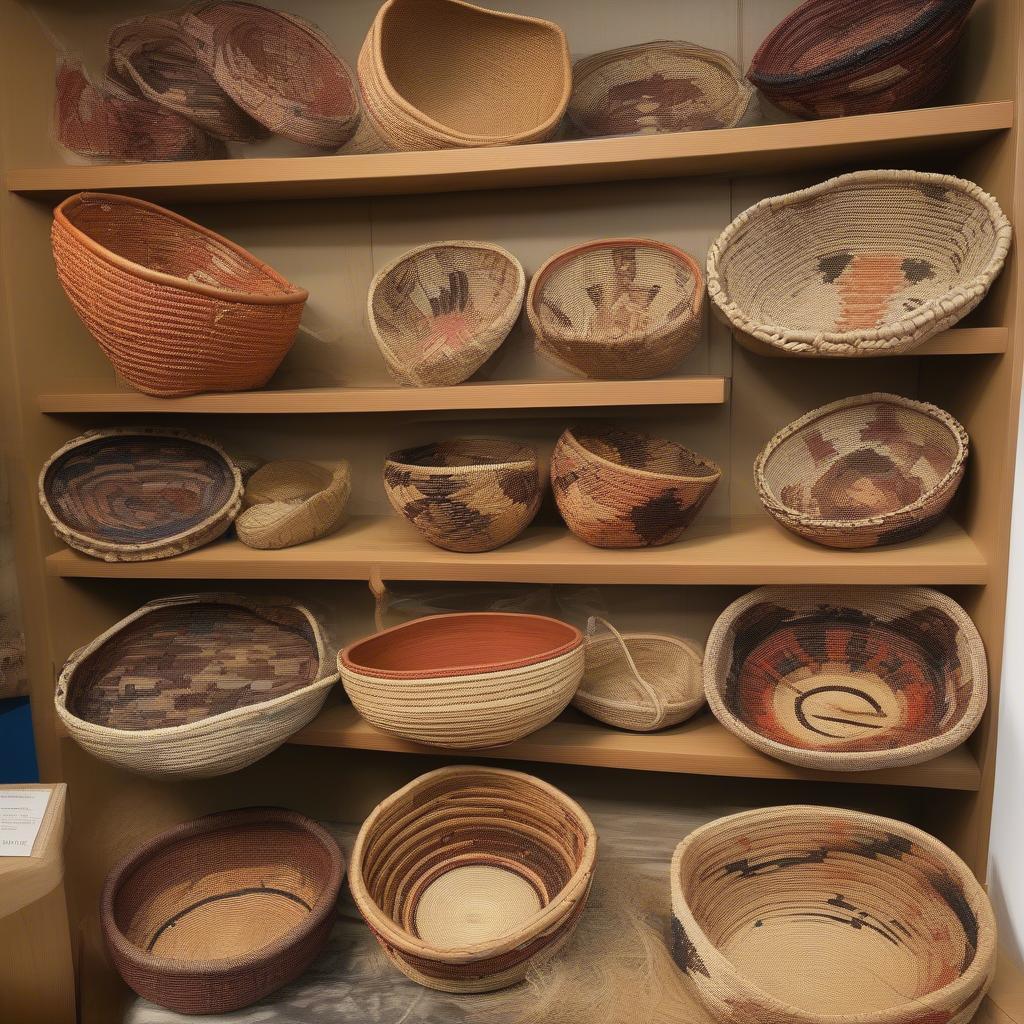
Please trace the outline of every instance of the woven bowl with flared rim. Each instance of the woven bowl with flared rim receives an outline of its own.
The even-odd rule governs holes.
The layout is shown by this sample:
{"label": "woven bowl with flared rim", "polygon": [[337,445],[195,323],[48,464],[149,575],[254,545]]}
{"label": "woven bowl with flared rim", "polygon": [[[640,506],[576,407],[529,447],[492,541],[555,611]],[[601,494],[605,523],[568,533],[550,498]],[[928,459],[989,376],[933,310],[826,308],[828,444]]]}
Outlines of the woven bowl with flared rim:
{"label": "woven bowl with flared rim", "polygon": [[457,766],[426,773],[386,799],[373,810],[361,828],[352,853],[349,881],[353,899],[392,963],[419,985],[447,992],[488,992],[522,981],[530,968],[551,957],[569,938],[585,906],[596,861],[597,835],[586,812],[565,794],[537,778],[522,773],[489,767]]}
{"label": "woven bowl with flared rim", "polygon": [[557,131],[569,100],[572,83],[571,60],[564,32],[550,21],[486,9],[460,0],[385,0],[376,16],[358,58],[358,71],[365,107],[379,135],[397,151],[508,145],[545,141]]}
{"label": "woven bowl with flared rim", "polygon": [[766,510],[784,527],[816,543],[842,548],[863,548],[907,541],[927,531],[941,519],[964,477],[970,442],[964,427],[950,414],[935,406],[883,392],[847,398],[815,409],[785,427],[769,441],[756,460],[754,470],[757,493]]}
{"label": "woven bowl with flared rim", "polygon": [[207,438],[168,428],[127,428],[90,431],[69,441],[48,458],[39,475],[39,501],[57,536],[72,548],[108,561],[139,561],[171,557],[213,541],[227,530],[241,507],[242,483],[240,470],[221,447]]}
{"label": "woven bowl with flared rim", "polygon": [[721,477],[719,465],[674,442],[614,426],[603,426],[594,424],[567,429],[558,440],[552,454],[551,471],[552,490],[564,520],[575,535],[595,547],[626,548],[663,545],[677,540],[696,517]]}
{"label": "woven bowl with flared rim", "polygon": [[1013,229],[995,199],[975,184],[952,176],[911,171],[871,170],[842,175],[807,189],[762,200],[733,220],[708,252],[707,289],[717,311],[738,333],[738,339],[800,355],[863,356],[908,351],[957,323],[980,303],[1005,264]]}
{"label": "woven bowl with flared rim", "polygon": [[928,834],[904,822],[839,808],[783,805],[720,818],[694,831],[675,849],[670,878],[673,917],[673,956],[699,999],[717,1021],[730,1024],[970,1024],[994,975],[997,943],[994,914],[982,886],[956,854]]}
{"label": "woven bowl with flared rim", "polygon": [[765,587],[744,595],[722,612],[709,637],[704,663],[704,684],[710,709],[724,726],[749,745],[780,760],[814,769],[852,771],[900,767],[929,761],[962,744],[977,727],[988,701],[988,674],[984,645],[973,622],[957,602],[932,589],[911,587],[865,588]]}
{"label": "woven bowl with flared rim", "polygon": [[654,377],[670,372],[696,345],[701,331],[704,288],[700,266],[687,253],[669,244],[649,239],[623,238],[593,241],[568,248],[550,258],[531,279],[526,305],[538,352],[572,372],[597,379],[634,379]]}
{"label": "woven bowl with flared rim", "polygon": [[429,543],[447,550],[471,552],[490,551],[515,539],[530,525],[538,511],[543,493],[536,451],[511,439],[471,438],[439,442],[393,452],[385,462],[383,476],[385,491],[393,509],[409,521]]}
{"label": "woven bowl with flared rim", "polygon": [[330,833],[309,818],[287,809],[255,807],[207,815],[159,834],[122,859],[107,876],[101,899],[100,920],[106,944],[118,972],[135,992],[160,1006],[186,1014],[224,1013],[249,1006],[299,976],[324,948],[336,915],[335,905],[344,875],[344,858]]}
{"label": "woven bowl with flared rim", "polygon": [[462,383],[476,372],[505,340],[519,316],[526,287],[525,273],[519,261],[508,251],[491,243],[457,240],[432,243],[415,247],[382,268],[371,282],[367,303],[368,323],[389,371],[399,383],[409,386],[447,386]]}
{"label": "woven bowl with flared rim", "polygon": [[255,600],[236,594],[208,593],[160,599],[147,603],[72,655],[60,673],[55,696],[56,711],[72,738],[89,753],[118,767],[155,777],[204,778],[240,770],[270,753],[315,717],[338,678],[335,657],[316,618],[304,606],[285,600]]}
{"label": "woven bowl with flared rim", "polygon": [[348,646],[339,657],[341,676],[347,695],[364,719],[383,731],[423,744],[448,748],[486,748],[511,743],[552,722],[570,703],[584,671],[583,634],[565,622],[541,615],[489,612],[444,614],[425,617],[392,627]]}
{"label": "woven bowl with flared rim", "polygon": [[734,60],[726,53],[688,42],[663,40],[611,49],[577,61],[573,70],[573,91],[566,114],[583,136],[651,134],[734,127],[745,117],[755,95]]}
{"label": "woven bowl with flared rim", "polygon": [[308,292],[295,286],[243,248],[204,227],[159,206],[138,199],[104,193],[80,193],[63,201],[55,210],[51,235],[57,275],[72,305],[120,375],[138,390],[163,398],[208,391],[237,391],[263,387],[293,344]]}

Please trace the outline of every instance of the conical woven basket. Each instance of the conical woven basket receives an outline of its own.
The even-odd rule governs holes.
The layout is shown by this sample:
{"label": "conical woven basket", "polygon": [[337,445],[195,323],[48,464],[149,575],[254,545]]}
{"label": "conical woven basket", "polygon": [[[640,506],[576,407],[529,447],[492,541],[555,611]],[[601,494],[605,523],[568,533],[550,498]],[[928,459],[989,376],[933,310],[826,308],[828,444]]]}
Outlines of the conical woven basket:
{"label": "conical woven basket", "polygon": [[1005,264],[1013,229],[995,199],[974,183],[946,175],[900,170],[870,170],[843,175],[807,189],[765,199],[742,213],[722,234],[709,251],[707,269],[708,294],[720,314],[744,343],[769,346],[787,353],[826,356],[866,356],[908,351],[957,323],[981,302]]}
{"label": "conical woven basket", "polygon": [[526,305],[538,352],[568,369],[589,378],[632,379],[658,376],[670,372],[697,343],[701,332],[704,285],[699,265],[686,252],[665,243],[647,239],[623,238],[593,241],[569,248],[550,258],[531,279]]}
{"label": "conical woven basket", "polygon": [[996,923],[987,895],[968,867],[947,846],[905,822],[838,808],[810,806],[781,806],[745,812],[713,821],[691,833],[674,851],[670,876],[673,919],[673,955],[696,995],[716,1021],[732,1024],[970,1024],[996,971]]}
{"label": "conical woven basket", "polygon": [[907,587],[867,588],[766,587],[744,595],[726,609],[711,630],[704,662],[704,682],[711,711],[727,729],[755,748],[781,760],[813,769],[851,771],[900,767],[929,761],[964,743],[978,725],[989,698],[987,664],[983,643],[971,619],[954,600],[932,589]]}
{"label": "conical woven basket", "polygon": [[580,806],[563,793],[539,779],[517,772],[483,766],[446,767],[423,775],[379,804],[364,822],[353,849],[349,878],[352,897],[391,962],[412,980],[429,988],[450,992],[488,992],[522,981],[531,967],[551,957],[569,939],[587,901],[596,861],[597,837],[590,819]]}
{"label": "conical woven basket", "polygon": [[964,477],[969,451],[969,437],[961,424],[948,413],[935,406],[890,394],[874,393],[840,400],[809,412],[774,435],[759,455],[753,468],[757,493],[767,511],[782,525],[805,538],[835,548],[862,548],[906,541],[926,532],[940,520]]}

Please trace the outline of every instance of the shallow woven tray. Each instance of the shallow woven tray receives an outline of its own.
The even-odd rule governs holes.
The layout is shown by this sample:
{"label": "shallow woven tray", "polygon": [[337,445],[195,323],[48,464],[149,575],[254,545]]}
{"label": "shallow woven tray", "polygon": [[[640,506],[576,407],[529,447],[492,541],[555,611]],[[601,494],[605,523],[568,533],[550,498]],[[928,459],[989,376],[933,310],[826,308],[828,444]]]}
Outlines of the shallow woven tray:
{"label": "shallow woven tray", "polygon": [[800,191],[765,199],[742,213],[721,235],[708,253],[708,292],[719,313],[738,333],[738,341],[750,339],[790,353],[841,356],[875,355],[909,350],[955,324],[978,305],[1003,267],[1013,231],[995,199],[971,182],[949,176],[911,171],[874,170],[850,173]]}
{"label": "shallow woven tray", "polygon": [[209,543],[227,530],[241,507],[242,482],[240,470],[214,441],[179,430],[159,428],[127,428],[90,431],[69,441],[49,458],[39,475],[39,500],[57,536],[71,547],[107,561],[141,561],[173,556]]}
{"label": "shallow woven tray", "polygon": [[767,511],[786,528],[820,544],[842,548],[861,548],[901,542],[920,535],[939,522],[963,479],[969,452],[969,438],[961,423],[939,407],[894,395],[874,393],[844,399],[815,409],[785,427],[769,441],[756,460],[754,470],[757,493]]}
{"label": "shallow woven tray", "polygon": [[367,721],[383,731],[423,744],[452,748],[482,748],[508,744],[552,722],[569,704],[580,682],[584,664],[583,637],[577,629],[559,620],[540,615],[495,613],[457,613],[424,617],[385,630],[348,646],[338,658],[343,685],[354,706]]}
{"label": "shallow woven tray", "polygon": [[897,820],[832,807],[784,806],[746,812],[713,821],[691,833],[676,849],[671,866],[674,956],[693,990],[716,1020],[737,1024],[967,1024],[972,1020],[995,972],[996,924],[988,897],[970,870],[953,852],[926,833]]}
{"label": "shallow woven tray", "polygon": [[611,49],[577,61],[573,71],[573,92],[566,112],[578,131],[586,136],[652,134],[733,127],[743,120],[755,95],[734,60],[726,53],[688,42],[663,40]]}
{"label": "shallow woven tray", "polygon": [[107,876],[101,900],[100,921],[111,958],[127,984],[143,997],[171,1010],[191,1014],[223,1013],[248,1006],[296,978],[311,964],[326,943],[336,915],[335,907],[344,874],[344,858],[331,835],[314,821],[290,810],[256,807],[217,813],[177,826],[149,840],[118,863]]}
{"label": "shallow woven tray", "polygon": [[543,781],[518,772],[484,767],[447,767],[423,775],[379,804],[364,822],[352,853],[349,885],[357,907],[377,937],[388,959],[414,982],[446,992],[487,992],[520,982],[533,965],[551,956],[568,940],[585,905],[595,867],[597,839],[593,824],[581,807],[563,793]]}
{"label": "shallow woven tray", "polygon": [[704,286],[700,266],[686,252],[665,243],[647,239],[623,238],[594,241],[568,248],[547,260],[531,279],[526,305],[538,352],[575,373],[603,379],[639,379],[669,373],[696,344],[701,332]]}
{"label": "shallow woven tray", "polygon": [[512,253],[494,244],[458,240],[432,243],[414,248],[382,268],[375,276],[369,290],[367,306],[369,325],[391,375],[401,384],[413,386],[445,386],[459,384],[474,374],[505,340],[519,316],[526,285],[525,272]]}

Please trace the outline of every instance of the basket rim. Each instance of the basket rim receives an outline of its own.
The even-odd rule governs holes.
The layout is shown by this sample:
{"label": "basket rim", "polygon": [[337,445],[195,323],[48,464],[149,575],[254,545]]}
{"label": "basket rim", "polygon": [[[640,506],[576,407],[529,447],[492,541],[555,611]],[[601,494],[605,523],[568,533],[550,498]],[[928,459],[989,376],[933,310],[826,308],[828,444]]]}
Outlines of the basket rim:
{"label": "basket rim", "polygon": [[[446,474],[456,473],[465,474],[481,472],[490,473],[510,468],[536,469],[539,461],[535,449],[527,443],[508,438],[483,436],[455,438],[445,441],[428,442],[421,445],[415,445],[393,451],[385,458],[385,466],[394,466],[414,470],[423,475]],[[487,464],[474,464],[447,466],[430,466],[407,460],[402,457],[414,451],[474,441],[485,442],[497,442],[515,449],[523,454],[523,458],[513,459]]]}
{"label": "basket rim", "polygon": [[[293,284],[278,272],[240,245],[204,226],[157,204],[133,197],[114,193],[83,191],[66,198],[54,209],[54,228],[68,231],[76,242],[96,257],[136,277],[161,285],[229,302],[257,305],[290,305],[307,302],[309,295],[307,290]],[[269,278],[282,289],[279,294],[271,295],[220,288],[152,269],[121,256],[98,242],[74,223],[68,213],[86,203],[104,203],[133,206],[172,221],[229,249],[248,265]]]}

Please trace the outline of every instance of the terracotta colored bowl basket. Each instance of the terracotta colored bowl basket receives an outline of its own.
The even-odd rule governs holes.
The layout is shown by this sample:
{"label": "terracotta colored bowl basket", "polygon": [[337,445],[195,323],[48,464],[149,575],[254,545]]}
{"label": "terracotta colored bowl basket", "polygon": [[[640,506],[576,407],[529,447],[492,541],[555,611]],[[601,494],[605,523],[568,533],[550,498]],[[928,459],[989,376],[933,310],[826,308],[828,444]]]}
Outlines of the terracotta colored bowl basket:
{"label": "terracotta colored bowl basket", "polygon": [[518,772],[484,767],[447,767],[423,775],[379,804],[364,822],[352,853],[350,888],[357,907],[377,937],[387,958],[412,980],[429,988],[456,993],[485,992],[504,988],[524,979],[529,969],[554,955],[568,941],[584,908],[595,868],[597,839],[593,824],[581,807],[563,793],[539,779]]}
{"label": "terracotta colored bowl basket", "polygon": [[71,440],[52,455],[39,474],[39,501],[57,536],[72,548],[107,561],[141,561],[170,557],[205,545],[225,533],[241,508],[242,482],[240,470],[215,441],[170,428],[125,428],[90,431]]}
{"label": "terracotta colored bowl basket", "polygon": [[393,508],[413,525],[427,541],[443,549],[466,552],[490,551],[515,539],[532,523],[541,502],[542,490],[536,451],[511,439],[469,438],[425,445],[392,453],[385,463],[383,478],[386,494]]}
{"label": "terracotta colored bowl basket", "polygon": [[397,151],[509,145],[544,141],[557,132],[569,99],[572,83],[571,60],[563,31],[550,21],[490,10],[457,0],[385,0],[375,18],[358,59],[358,71],[365,107],[380,137]]}
{"label": "terracotta colored bowl basket", "polygon": [[333,837],[316,822],[290,810],[256,807],[208,815],[161,833],[121,860],[107,876],[101,900],[101,925],[110,955],[123,979],[137,994],[168,1009],[187,1014],[225,1013],[251,1005],[301,975],[325,946],[336,916],[335,905],[344,875],[344,859]]}
{"label": "terracotta colored bowl basket", "polygon": [[550,723],[569,705],[582,677],[584,660],[582,633],[568,624],[546,616],[511,613],[456,613],[424,617],[383,631],[348,646],[339,658],[342,682],[354,706],[365,719],[380,730],[423,744],[448,748],[486,748],[510,743]]}
{"label": "terracotta colored bowl basket", "polygon": [[696,517],[721,477],[719,466],[674,442],[620,428],[589,425],[565,430],[552,453],[551,476],[553,493],[564,520],[575,535],[593,546],[608,548],[628,548],[663,545],[677,540]]}
{"label": "terracotta colored bowl basket", "polygon": [[812,411],[784,428],[770,440],[755,461],[754,474],[758,495],[769,514],[789,530],[831,548],[862,548],[902,542],[926,532],[940,520],[963,479],[969,452],[969,437],[961,424],[943,409],[896,395],[874,393],[841,400]]}
{"label": "terracotta colored bowl basket", "polygon": [[1013,231],[995,199],[971,182],[941,174],[883,170],[849,173],[804,190],[765,199],[742,213],[721,235],[708,254],[708,293],[720,315],[737,333],[737,339],[756,350],[767,346],[793,355],[866,356],[908,351],[957,323],[980,303],[1003,268]]}
{"label": "terracotta colored bowl basket", "polygon": [[851,771],[900,767],[930,760],[961,745],[977,727],[988,700],[987,662],[983,643],[973,622],[956,602],[933,589],[908,587],[867,588],[765,587],[742,596],[725,610],[711,631],[704,662],[704,683],[710,708],[723,725],[749,745],[780,760],[814,769]]}
{"label": "terracotta colored bowl basket", "polygon": [[319,623],[305,607],[285,600],[253,600],[240,595],[211,593],[160,599],[147,603],[71,656],[59,676],[55,699],[56,711],[72,738],[87,751],[107,763],[146,775],[175,778],[203,778],[240,770],[270,753],[316,716],[338,678],[334,657]]}
{"label": "terracotta colored bowl basket", "polygon": [[165,398],[207,391],[237,391],[263,387],[293,344],[308,292],[290,283],[239,245],[166,209],[138,199],[103,193],[80,193],[63,201],[55,211],[51,239],[58,277],[72,305],[120,375],[140,391]]}
{"label": "terracotta colored bowl basket", "polygon": [[670,867],[675,958],[694,992],[716,1021],[738,1024],[970,1024],[992,980],[996,957],[996,924],[988,897],[970,870],[953,852],[928,834],[900,821],[838,808],[784,805],[724,817],[695,830],[677,847]]}

